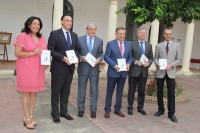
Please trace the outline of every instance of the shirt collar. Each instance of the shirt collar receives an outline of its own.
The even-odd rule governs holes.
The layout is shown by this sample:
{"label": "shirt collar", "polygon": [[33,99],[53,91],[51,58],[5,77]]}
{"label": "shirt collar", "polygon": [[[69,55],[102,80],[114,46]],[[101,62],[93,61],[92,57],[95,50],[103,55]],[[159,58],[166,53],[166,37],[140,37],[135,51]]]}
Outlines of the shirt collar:
{"label": "shirt collar", "polygon": [[117,38],[118,44],[120,44],[120,42],[122,42],[123,45],[124,41],[123,41],[119,41]]}
{"label": "shirt collar", "polygon": [[[164,40],[165,46],[167,44],[166,40],[165,42]],[[169,41],[169,44],[171,44],[171,41]]]}
{"label": "shirt collar", "polygon": [[87,39],[91,39],[90,38],[94,39],[94,37],[90,37],[87,33]]}
{"label": "shirt collar", "polygon": [[68,31],[66,31],[62,26],[62,30],[65,35],[67,33],[65,32],[69,32],[70,33],[69,29]]}
{"label": "shirt collar", "polygon": [[139,44],[141,43],[139,42],[143,42],[144,45],[145,41],[141,41],[138,39]]}

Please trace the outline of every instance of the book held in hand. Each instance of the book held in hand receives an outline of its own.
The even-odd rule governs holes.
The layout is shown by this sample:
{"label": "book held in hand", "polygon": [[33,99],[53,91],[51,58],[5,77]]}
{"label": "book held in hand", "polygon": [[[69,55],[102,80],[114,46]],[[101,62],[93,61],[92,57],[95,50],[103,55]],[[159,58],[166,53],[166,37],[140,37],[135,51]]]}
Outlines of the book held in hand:
{"label": "book held in hand", "polygon": [[121,58],[123,59],[117,59],[119,70],[120,71],[127,71],[126,64],[126,62],[125,58]]}
{"label": "book held in hand", "polygon": [[50,50],[42,50],[41,57],[41,65],[50,65]]}
{"label": "book held in hand", "polygon": [[159,59],[160,70],[165,70],[165,69],[167,65],[167,60],[165,59]]}
{"label": "book held in hand", "polygon": [[149,60],[143,53],[140,59],[140,60],[142,63],[143,64],[146,62],[144,61],[148,62]]}
{"label": "book held in hand", "polygon": [[67,56],[69,60],[70,64],[77,63],[78,61],[75,53],[74,50],[69,50],[67,51],[66,52]]}
{"label": "book held in hand", "polygon": [[92,54],[88,53],[85,57],[85,58],[89,64],[93,67],[96,65],[94,65],[96,60],[96,59]]}

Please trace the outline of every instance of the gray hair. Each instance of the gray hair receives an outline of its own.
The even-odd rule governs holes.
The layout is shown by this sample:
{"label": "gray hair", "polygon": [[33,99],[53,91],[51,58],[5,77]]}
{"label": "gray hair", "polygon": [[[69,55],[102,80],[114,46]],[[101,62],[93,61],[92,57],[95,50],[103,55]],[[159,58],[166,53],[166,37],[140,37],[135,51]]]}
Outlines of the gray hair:
{"label": "gray hair", "polygon": [[140,30],[147,30],[143,27],[139,27],[137,30],[137,34]]}
{"label": "gray hair", "polygon": [[95,23],[93,22],[89,22],[86,28],[87,28],[91,26],[95,26],[97,30],[97,27]]}

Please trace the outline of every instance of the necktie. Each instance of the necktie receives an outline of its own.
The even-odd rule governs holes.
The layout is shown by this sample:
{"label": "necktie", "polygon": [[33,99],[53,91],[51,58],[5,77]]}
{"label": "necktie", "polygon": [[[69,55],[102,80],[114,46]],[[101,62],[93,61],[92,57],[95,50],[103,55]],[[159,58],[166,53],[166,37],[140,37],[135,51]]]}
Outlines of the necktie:
{"label": "necktie", "polygon": [[89,52],[91,53],[92,49],[92,39],[94,38],[89,38],[89,42],[88,47]]}
{"label": "necktie", "polygon": [[120,42],[120,53],[122,57],[123,55],[123,48],[121,40]]}
{"label": "necktie", "polygon": [[140,42],[141,47],[140,45],[140,48],[143,55],[144,53],[143,42]]}
{"label": "necktie", "polygon": [[70,49],[71,44],[70,39],[69,32],[66,32],[67,36],[67,40],[68,48]]}
{"label": "necktie", "polygon": [[166,51],[168,55],[169,47],[169,43],[167,43],[166,47]]}

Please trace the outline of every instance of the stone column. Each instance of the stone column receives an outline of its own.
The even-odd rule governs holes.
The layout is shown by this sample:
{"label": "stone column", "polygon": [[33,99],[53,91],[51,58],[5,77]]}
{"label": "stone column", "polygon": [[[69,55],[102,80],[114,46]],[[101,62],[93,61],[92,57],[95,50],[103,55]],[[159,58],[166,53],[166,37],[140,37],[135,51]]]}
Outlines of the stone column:
{"label": "stone column", "polygon": [[[154,20],[152,23],[151,27],[151,31],[150,42],[152,44],[153,56],[155,52],[155,48],[158,42],[159,28],[159,21],[158,20]],[[156,67],[154,63],[152,63],[151,67],[149,69],[149,74],[152,75],[153,75],[156,69]]]}
{"label": "stone column", "polygon": [[182,53],[183,57],[182,64],[182,68],[181,70],[177,72],[177,74],[190,75],[192,75],[192,73],[189,69],[190,64],[190,60],[192,51],[193,39],[194,31],[195,23],[193,22],[187,25],[187,27],[186,36],[184,49],[184,53]]}
{"label": "stone column", "polygon": [[53,20],[53,30],[57,30],[57,29],[61,28],[61,17],[63,14],[63,0],[54,0],[54,5]]}
{"label": "stone column", "polygon": [[[116,12],[118,9],[118,2],[121,0],[109,0],[110,2],[109,12],[108,19],[108,26],[107,30],[108,28],[107,35],[107,42],[112,40],[116,38],[115,33],[115,31],[117,27],[117,16]],[[102,74],[106,74],[108,65],[107,64],[106,62],[105,65],[103,69],[101,70],[102,72]]]}
{"label": "stone column", "polygon": [[[61,18],[63,14],[63,0],[54,0],[54,4],[53,19],[53,30],[57,30],[57,29],[61,28]],[[50,68],[49,66],[45,72],[46,74],[50,74]]]}

